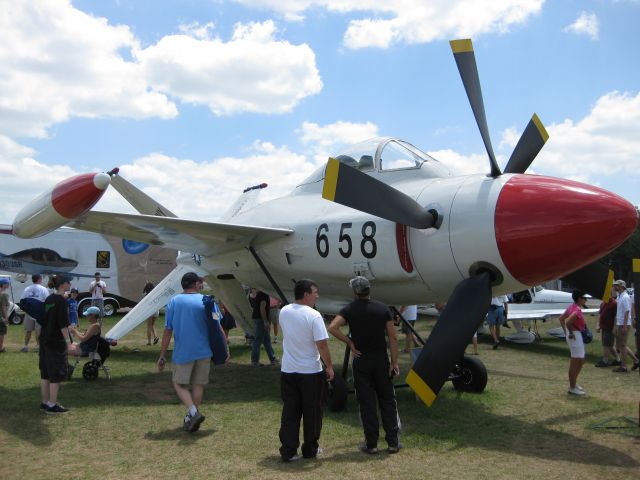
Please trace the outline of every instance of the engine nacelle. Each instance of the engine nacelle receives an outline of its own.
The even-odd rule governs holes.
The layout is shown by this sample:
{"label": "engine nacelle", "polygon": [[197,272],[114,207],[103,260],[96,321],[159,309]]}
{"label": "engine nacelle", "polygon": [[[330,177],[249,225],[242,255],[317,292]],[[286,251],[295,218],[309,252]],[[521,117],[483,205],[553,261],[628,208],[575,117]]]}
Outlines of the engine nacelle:
{"label": "engine nacelle", "polygon": [[112,178],[106,173],[90,173],[75,176],[64,180],[55,185],[52,190],[43,194],[28,204],[16,215],[12,227],[12,233],[16,236],[22,238],[31,238],[41,236],[54,230],[64,225],[88,211],[95,205],[105,192]]}

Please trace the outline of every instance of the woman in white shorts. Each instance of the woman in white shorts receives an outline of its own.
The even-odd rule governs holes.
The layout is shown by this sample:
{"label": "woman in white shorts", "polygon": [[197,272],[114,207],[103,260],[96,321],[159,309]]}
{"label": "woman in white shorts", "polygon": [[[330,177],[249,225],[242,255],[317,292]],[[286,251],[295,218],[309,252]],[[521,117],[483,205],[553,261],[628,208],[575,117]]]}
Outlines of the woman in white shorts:
{"label": "woman in white shorts", "polygon": [[559,318],[561,324],[565,332],[565,337],[566,341],[569,346],[571,355],[568,374],[569,380],[569,394],[581,396],[585,395],[584,389],[577,384],[577,378],[585,361],[585,348],[581,332],[586,329],[586,323],[582,311],[586,303],[587,299],[583,291],[573,290],[572,295],[574,303],[566,309],[564,313]]}

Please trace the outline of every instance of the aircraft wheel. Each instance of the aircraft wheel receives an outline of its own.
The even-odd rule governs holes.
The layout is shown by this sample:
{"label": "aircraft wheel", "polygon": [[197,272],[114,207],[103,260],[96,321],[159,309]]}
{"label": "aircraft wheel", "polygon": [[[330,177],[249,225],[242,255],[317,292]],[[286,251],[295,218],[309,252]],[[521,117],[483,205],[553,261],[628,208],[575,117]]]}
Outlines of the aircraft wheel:
{"label": "aircraft wheel", "polygon": [[347,402],[347,394],[348,394],[346,382],[342,377],[339,372],[336,371],[332,381],[328,382],[327,405],[330,411],[337,412],[342,411],[345,409]]}
{"label": "aircraft wheel", "polygon": [[91,361],[84,364],[82,374],[84,379],[91,381],[97,379],[98,375],[98,367],[95,361]]}
{"label": "aircraft wheel", "polygon": [[477,358],[465,355],[456,372],[454,372],[455,376],[452,380],[455,389],[460,391],[480,393],[485,389],[488,378],[487,371],[485,365]]}

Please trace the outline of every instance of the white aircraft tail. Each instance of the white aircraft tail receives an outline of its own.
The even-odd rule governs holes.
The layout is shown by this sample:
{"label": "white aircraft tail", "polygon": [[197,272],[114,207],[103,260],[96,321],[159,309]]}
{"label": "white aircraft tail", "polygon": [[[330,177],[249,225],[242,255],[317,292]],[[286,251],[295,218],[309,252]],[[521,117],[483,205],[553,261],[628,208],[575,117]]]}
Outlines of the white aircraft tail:
{"label": "white aircraft tail", "polygon": [[115,325],[105,335],[106,339],[116,340],[120,339],[168,303],[170,299],[178,293],[182,292],[181,282],[182,276],[186,273],[194,270],[193,265],[179,265],[173,270],[130,311]]}
{"label": "white aircraft tail", "polygon": [[267,187],[267,183],[262,183],[262,184],[247,188],[229,208],[221,218],[220,222],[227,222],[240,213],[249,209],[256,205],[258,202],[261,190]]}

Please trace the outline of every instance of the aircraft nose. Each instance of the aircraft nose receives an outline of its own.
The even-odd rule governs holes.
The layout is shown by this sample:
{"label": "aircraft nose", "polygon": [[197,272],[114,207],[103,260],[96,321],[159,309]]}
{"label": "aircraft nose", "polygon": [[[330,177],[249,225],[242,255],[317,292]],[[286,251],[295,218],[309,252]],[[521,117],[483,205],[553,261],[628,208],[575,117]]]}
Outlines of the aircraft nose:
{"label": "aircraft nose", "polygon": [[503,187],[496,204],[495,223],[496,238],[501,258],[512,276],[523,284],[535,285],[547,280],[561,277],[600,258],[617,247],[633,233],[638,224],[638,212],[632,204],[617,195],[600,188],[572,181],[535,175],[514,175]]}
{"label": "aircraft nose", "polygon": [[88,210],[101,198],[110,183],[110,176],[104,173],[91,173],[74,176],[61,182],[54,187],[51,196],[51,201],[52,205],[59,215],[66,218],[74,218]]}

